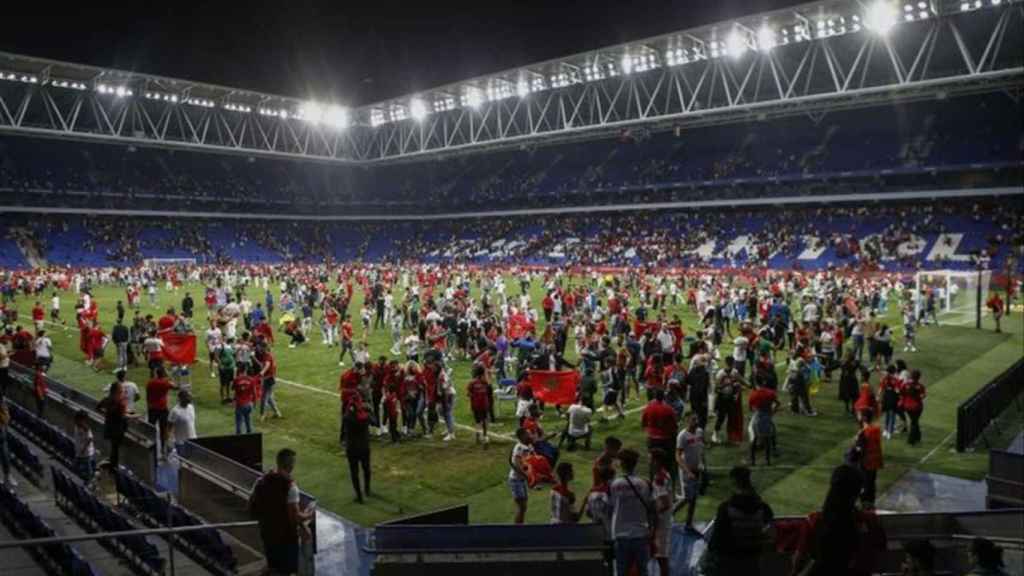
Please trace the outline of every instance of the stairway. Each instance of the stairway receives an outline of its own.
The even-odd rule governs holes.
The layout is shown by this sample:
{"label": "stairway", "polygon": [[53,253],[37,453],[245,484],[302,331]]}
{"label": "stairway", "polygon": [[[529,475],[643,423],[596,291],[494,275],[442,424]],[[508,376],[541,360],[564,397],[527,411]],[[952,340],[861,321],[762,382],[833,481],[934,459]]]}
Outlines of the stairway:
{"label": "stairway", "polygon": [[39,268],[46,267],[47,263],[41,252],[32,232],[28,229],[24,227],[13,227],[9,229],[11,236],[14,240],[22,254],[26,262],[33,268]]}

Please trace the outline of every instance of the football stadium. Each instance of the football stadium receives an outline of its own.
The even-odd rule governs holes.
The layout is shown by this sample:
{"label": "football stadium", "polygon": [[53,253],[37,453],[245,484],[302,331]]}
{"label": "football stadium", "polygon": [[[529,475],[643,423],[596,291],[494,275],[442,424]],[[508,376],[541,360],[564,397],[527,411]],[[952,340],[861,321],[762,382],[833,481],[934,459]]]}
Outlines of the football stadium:
{"label": "football stadium", "polygon": [[826,0],[705,23],[684,21],[668,34],[577,46],[574,53],[415,89],[359,98],[303,95],[303,86],[282,83],[277,93],[146,70],[40,57],[27,48],[0,53],[0,562],[10,575],[461,574],[725,575],[1024,574],[1024,114],[1024,3],[1019,0]]}

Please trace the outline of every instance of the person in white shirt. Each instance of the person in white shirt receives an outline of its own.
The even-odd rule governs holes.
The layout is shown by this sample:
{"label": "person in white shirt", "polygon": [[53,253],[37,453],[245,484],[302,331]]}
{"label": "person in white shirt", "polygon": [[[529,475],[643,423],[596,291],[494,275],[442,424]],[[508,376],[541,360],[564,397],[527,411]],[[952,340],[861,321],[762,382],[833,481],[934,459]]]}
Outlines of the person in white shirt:
{"label": "person in white shirt", "polygon": [[45,330],[39,330],[36,337],[33,342],[33,347],[38,365],[42,366],[44,370],[48,370],[52,362],[52,351],[53,345],[51,340],[46,334]]}
{"label": "person in white shirt", "polygon": [[745,371],[749,345],[749,339],[744,336],[742,331],[734,340],[733,358],[735,362],[735,367],[741,376],[745,376]]}
{"label": "person in white shirt", "polygon": [[802,318],[804,323],[808,323],[817,322],[819,318],[819,310],[817,304],[813,301],[809,301],[804,307],[802,313]]}
{"label": "person in white shirt", "polygon": [[568,418],[568,422],[560,437],[559,444],[559,449],[565,441],[568,441],[568,450],[571,452],[576,450],[576,442],[582,439],[585,449],[589,450],[592,436],[592,429],[590,423],[593,412],[590,408],[582,404],[582,401],[578,396],[575,401],[569,408],[567,412]]}
{"label": "person in white shirt", "polygon": [[171,410],[168,417],[168,421],[173,427],[175,448],[180,456],[187,441],[197,438],[195,409],[191,402],[191,394],[186,390],[182,390],[178,395],[179,402]]}
{"label": "person in white shirt", "polygon": [[208,351],[209,362],[211,369],[210,377],[214,379],[217,375],[215,369],[216,369],[217,357],[219,350],[223,343],[223,336],[222,331],[218,328],[213,320],[211,320],[210,327],[206,332],[205,338]]}
{"label": "person in white shirt", "polygon": [[[126,371],[122,369],[114,373],[117,380],[121,385],[122,393],[129,411],[131,411],[136,402],[140,397],[140,390],[136,383],[126,380]],[[109,384],[103,388],[104,397],[108,396],[112,384]]]}
{"label": "person in white shirt", "polygon": [[680,506],[684,504],[687,506],[687,512],[685,526],[688,531],[695,531],[693,519],[699,494],[700,476],[703,470],[704,446],[704,435],[703,430],[699,428],[699,417],[692,413],[688,417],[686,427],[678,434],[676,444],[676,460],[679,470],[679,475],[682,491]]}

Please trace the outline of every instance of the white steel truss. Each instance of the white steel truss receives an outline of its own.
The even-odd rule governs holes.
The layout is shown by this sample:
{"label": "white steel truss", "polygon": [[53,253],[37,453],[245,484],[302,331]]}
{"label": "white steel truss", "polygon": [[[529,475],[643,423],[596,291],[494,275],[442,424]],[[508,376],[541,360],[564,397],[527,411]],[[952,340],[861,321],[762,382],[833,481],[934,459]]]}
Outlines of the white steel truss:
{"label": "white steel truss", "polygon": [[557,140],[620,132],[638,127],[665,128],[732,122],[794,113],[821,114],[834,109],[868,106],[890,101],[945,97],[965,93],[1006,90],[1018,97],[1024,85],[1024,2],[1007,0],[904,2],[891,4],[897,20],[885,35],[871,28],[865,3],[844,1],[818,3],[617,46],[471,80],[352,110],[345,128],[307,121],[301,100],[188,82],[0,54],[0,130],[31,134],[364,164],[514,145],[537,139]]}

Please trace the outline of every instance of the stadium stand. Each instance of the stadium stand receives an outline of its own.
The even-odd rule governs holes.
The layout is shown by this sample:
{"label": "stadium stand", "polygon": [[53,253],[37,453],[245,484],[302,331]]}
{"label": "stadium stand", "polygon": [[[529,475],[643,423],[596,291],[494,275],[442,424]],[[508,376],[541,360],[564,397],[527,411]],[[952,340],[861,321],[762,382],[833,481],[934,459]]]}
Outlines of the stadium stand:
{"label": "stadium stand", "polygon": [[[39,516],[9,487],[0,486],[0,519],[13,537],[20,539],[30,539],[52,537],[56,535],[53,529]],[[85,561],[74,547],[64,544],[52,544],[29,548],[29,552],[48,573],[59,574],[66,576],[89,576],[98,574],[91,564]]]}
{"label": "stadium stand", "polygon": [[[801,116],[682,131],[626,130],[613,137],[579,142],[526,146],[516,149],[364,168],[278,160],[6,136],[0,137],[0,203],[19,205],[278,213],[413,213],[652,202],[817,194],[943,187],[967,188],[1019,181],[1024,140],[1017,125],[997,119],[1021,117],[1020,104],[1000,93],[859,110],[836,111],[817,119]],[[55,156],[63,160],[57,166],[47,160]]]}
{"label": "stadium stand", "polygon": [[[136,529],[112,507],[105,503],[73,478],[55,467],[51,467],[54,491],[57,505],[78,523],[82,528],[91,533],[128,531]],[[123,535],[110,539],[99,539],[99,543],[117,556],[126,560],[134,572],[141,574],[163,574],[165,560],[160,554],[156,546],[149,542],[145,536]]]}
{"label": "stadium stand", "polygon": [[[868,207],[793,208],[782,212],[771,208],[699,210],[671,210],[512,217],[394,223],[386,222],[275,222],[242,224],[228,220],[185,220],[178,218],[151,218],[127,223],[113,216],[64,216],[34,217],[27,224],[48,241],[42,253],[49,264],[74,267],[137,264],[147,257],[191,257],[206,263],[242,262],[251,264],[321,260],[387,262],[411,260],[478,264],[698,266],[720,268],[752,266],[780,269],[840,269],[906,271],[931,268],[969,268],[972,255],[986,254],[997,269],[1023,239],[1020,231],[1024,204],[1018,199],[965,202],[917,202]],[[169,229],[181,227],[169,249]],[[9,221],[22,223],[23,216],[8,215]]]}
{"label": "stadium stand", "polygon": [[[124,507],[148,526],[157,527],[176,527],[197,526],[205,524],[200,518],[162,496],[137,478],[126,469],[122,468],[113,473],[118,494],[123,498]],[[180,538],[175,540],[175,545],[199,564],[214,574],[233,574],[238,566],[238,562],[232,550],[223,540],[219,531],[213,529],[184,532]]]}

